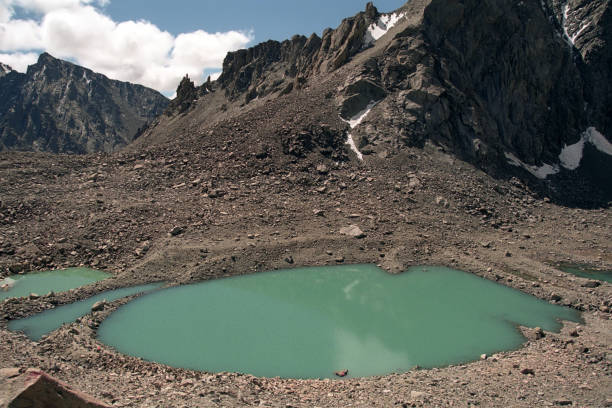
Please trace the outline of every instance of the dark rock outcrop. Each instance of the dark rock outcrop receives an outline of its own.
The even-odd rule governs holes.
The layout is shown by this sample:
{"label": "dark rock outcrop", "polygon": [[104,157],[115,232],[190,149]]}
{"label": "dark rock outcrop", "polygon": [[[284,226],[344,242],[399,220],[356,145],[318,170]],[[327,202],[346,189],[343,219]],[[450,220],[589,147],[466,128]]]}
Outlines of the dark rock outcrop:
{"label": "dark rock outcrop", "polygon": [[131,142],[140,127],[160,114],[166,108],[168,100],[158,92],[142,86],[114,80],[85,68],[57,59],[46,53],[41,55],[37,63],[29,67],[25,75],[12,70],[0,78],[0,150],[44,151],[58,153],[70,153],[111,152]]}
{"label": "dark rock outcrop", "polygon": [[12,71],[13,71],[11,67],[5,64],[1,63],[0,64],[0,78],[4,77],[6,75]]}
{"label": "dark rock outcrop", "polygon": [[198,93],[193,81],[192,81],[187,74],[181,81],[177,89],[177,94],[175,98],[171,101],[166,112],[169,115],[174,112],[183,113],[187,111],[198,98]]}

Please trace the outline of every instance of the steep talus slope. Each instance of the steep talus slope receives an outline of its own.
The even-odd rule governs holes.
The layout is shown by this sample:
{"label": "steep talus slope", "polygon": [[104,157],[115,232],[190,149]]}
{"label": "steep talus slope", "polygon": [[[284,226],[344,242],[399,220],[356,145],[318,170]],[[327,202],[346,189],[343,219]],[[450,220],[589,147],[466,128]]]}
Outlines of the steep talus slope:
{"label": "steep talus slope", "polygon": [[[248,128],[254,144],[281,145],[290,132],[295,140],[308,131],[308,111],[325,106],[321,121],[327,125],[334,123],[334,132],[351,133],[357,148],[366,156],[365,163],[395,155],[405,147],[422,147],[429,141],[498,177],[518,176],[553,198],[576,204],[581,201],[606,202],[612,198],[612,191],[604,176],[612,169],[609,136],[610,132],[609,1],[573,2],[566,3],[537,1],[509,2],[501,0],[412,0],[393,13],[381,13],[370,3],[365,11],[343,21],[337,29],[325,31],[320,39],[315,33],[310,37],[296,36],[284,42],[269,41],[249,49],[227,54],[221,78],[197,90],[200,99],[179,117],[166,118],[136,146],[142,146],[164,140],[188,123],[194,133],[215,135],[214,124],[229,120]],[[282,124],[262,134],[256,127],[242,121],[247,113],[280,98],[281,102],[274,112]],[[347,146],[340,146],[334,157],[351,156]],[[296,119],[289,105],[297,103],[299,98],[301,111]]]}
{"label": "steep talus slope", "polygon": [[42,54],[37,63],[29,67],[26,74],[11,71],[0,77],[0,150],[45,151],[59,153],[85,153],[101,151],[110,152],[132,141],[139,128],[163,112],[168,102],[160,93],[142,86],[113,80],[82,67],[56,59],[48,54]]}

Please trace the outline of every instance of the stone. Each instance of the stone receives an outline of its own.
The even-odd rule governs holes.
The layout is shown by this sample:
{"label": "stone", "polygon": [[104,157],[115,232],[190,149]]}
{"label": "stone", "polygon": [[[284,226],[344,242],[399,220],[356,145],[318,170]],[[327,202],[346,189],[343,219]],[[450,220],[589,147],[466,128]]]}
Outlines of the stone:
{"label": "stone", "polygon": [[285,258],[285,262],[289,264],[293,264],[294,262],[294,260],[292,256],[288,256]]}
{"label": "stone", "polygon": [[523,368],[520,372],[525,375],[535,375],[535,371],[533,369],[529,368]]}
{"label": "stone", "polygon": [[29,299],[33,300],[41,298],[40,297],[39,295],[35,293],[31,293],[29,296]]}
{"label": "stone", "polygon": [[111,408],[108,405],[72,388],[65,383],[40,370],[31,368],[20,375],[15,375],[13,371],[10,377],[0,377],[3,381],[0,384],[0,407],[19,407],[42,408],[52,407],[73,408]]}
{"label": "stone", "polygon": [[223,190],[217,189],[210,189],[208,193],[208,197],[211,198],[217,198],[221,197],[226,194],[225,193]]}
{"label": "stone", "polygon": [[345,370],[340,370],[335,372],[334,374],[339,377],[346,377],[348,374],[348,369],[343,369]]}
{"label": "stone", "polygon": [[587,288],[596,288],[600,286],[602,284],[598,281],[594,280],[591,280],[587,282],[582,284],[581,286]]}
{"label": "stone", "polygon": [[447,199],[441,196],[437,196],[435,200],[436,205],[446,208],[450,207],[449,206],[449,203]]}
{"label": "stone", "polygon": [[487,354],[481,354],[480,356],[480,360],[487,360],[488,357]]}
{"label": "stone", "polygon": [[320,209],[316,209],[312,211],[315,216],[324,217],[325,215],[324,211]]}
{"label": "stone", "polygon": [[565,399],[558,399],[554,401],[554,405],[559,406],[566,406],[573,405],[573,403],[571,400]]}
{"label": "stone", "polygon": [[170,234],[172,236],[177,236],[183,233],[184,231],[184,229],[183,228],[179,226],[176,226],[171,229]]}
{"label": "stone", "polygon": [[95,312],[104,310],[108,302],[104,299],[93,304],[90,311]]}
{"label": "stone", "polygon": [[340,230],[340,234],[359,239],[365,238],[367,235],[356,225],[349,225],[351,226],[341,228]]}
{"label": "stone", "polygon": [[329,171],[328,167],[324,164],[320,164],[316,166],[316,169],[319,174],[325,175],[329,173]]}
{"label": "stone", "polygon": [[428,397],[428,395],[426,392],[418,391],[411,391],[410,394],[411,399],[416,400],[420,400]]}
{"label": "stone", "polygon": [[542,328],[538,327],[537,326],[534,330],[535,337],[536,339],[540,339],[545,337],[545,333]]}

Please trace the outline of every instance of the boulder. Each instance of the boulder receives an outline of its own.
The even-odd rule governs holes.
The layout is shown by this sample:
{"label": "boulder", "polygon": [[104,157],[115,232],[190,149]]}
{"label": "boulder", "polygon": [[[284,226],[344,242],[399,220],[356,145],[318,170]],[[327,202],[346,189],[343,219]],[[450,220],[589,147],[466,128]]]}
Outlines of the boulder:
{"label": "boulder", "polygon": [[17,407],[42,408],[54,407],[71,408],[109,408],[109,406],[85,394],[75,390],[65,383],[37,369],[30,368],[20,375],[18,369],[4,369],[0,370],[0,408]]}
{"label": "boulder", "polygon": [[359,239],[365,238],[367,235],[356,225],[351,225],[340,229],[340,233],[343,235],[347,235],[347,236]]}
{"label": "boulder", "polygon": [[335,374],[336,376],[341,377],[346,377],[348,374],[348,370],[346,369],[338,371],[335,372]]}
{"label": "boulder", "polygon": [[93,304],[91,308],[92,313],[93,312],[100,311],[104,310],[107,304],[108,304],[106,300],[104,299]]}

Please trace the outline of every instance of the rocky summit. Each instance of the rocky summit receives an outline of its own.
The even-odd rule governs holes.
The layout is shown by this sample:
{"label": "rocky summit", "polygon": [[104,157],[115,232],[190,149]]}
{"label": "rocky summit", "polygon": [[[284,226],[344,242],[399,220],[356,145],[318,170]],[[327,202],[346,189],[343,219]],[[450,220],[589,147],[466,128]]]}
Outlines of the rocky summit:
{"label": "rocky summit", "polygon": [[[536,407],[545,406],[611,407],[612,284],[568,273],[567,264],[602,272],[612,270],[611,159],[610,0],[412,0],[393,12],[381,13],[372,3],[333,29],[280,42],[270,41],[227,54],[220,77],[197,86],[187,75],[178,86],[177,97],[124,148],[110,154],[58,155],[36,152],[0,152],[0,280],[21,273],[82,265],[110,272],[114,277],[64,293],[41,293],[0,303],[0,366],[17,376],[34,366],[111,406],[429,407],[434,406]],[[437,265],[460,269],[581,313],[581,323],[560,322],[560,331],[519,327],[526,340],[517,350],[478,350],[479,361],[367,378],[352,378],[350,363],[333,369],[348,376],[339,381],[260,378],[244,373],[213,373],[178,368],[125,355],[99,341],[97,327],[127,299],[112,301],[35,342],[8,328],[10,321],[117,288],[162,281],[174,286],[291,267],[372,263],[395,275],[417,265]],[[55,72],[34,66],[22,77],[11,71],[0,82]],[[339,341],[337,353],[359,342]],[[412,310],[388,311],[412,318]]]}
{"label": "rocky summit", "polygon": [[55,58],[45,52],[34,65],[30,66],[24,75],[5,65],[0,66],[0,150],[36,151],[58,153],[85,153],[114,151],[132,141],[140,129],[164,110],[169,101],[160,93],[142,86],[114,80],[85,68]]}

